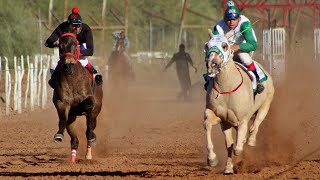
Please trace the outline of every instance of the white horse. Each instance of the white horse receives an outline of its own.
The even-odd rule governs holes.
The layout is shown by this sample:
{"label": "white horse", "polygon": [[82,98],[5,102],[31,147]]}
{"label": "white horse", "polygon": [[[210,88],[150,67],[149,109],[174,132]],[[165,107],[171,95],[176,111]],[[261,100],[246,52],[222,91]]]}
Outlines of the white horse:
{"label": "white horse", "polygon": [[[208,43],[210,46],[210,56],[206,59],[207,67],[207,72],[211,80],[209,82],[206,98],[206,107],[204,115],[204,125],[207,137],[207,144],[208,154],[207,158],[209,166],[216,166],[218,163],[218,158],[214,151],[211,135],[212,126],[220,123],[225,136],[226,145],[228,154],[228,158],[224,172],[226,174],[234,174],[233,166],[232,154],[239,155],[243,152],[243,147],[246,142],[251,146],[256,146],[256,136],[260,125],[268,113],[270,105],[273,99],[274,93],[274,88],[271,76],[264,70],[268,78],[263,84],[265,86],[265,90],[260,94],[254,94],[251,80],[244,70],[240,68],[233,60],[233,53],[230,49],[230,45],[225,37],[221,35],[214,35],[210,33],[211,38]],[[237,133],[237,140],[234,148],[234,141],[232,135],[232,128],[235,128]],[[249,136],[247,137],[249,121],[255,115],[254,121],[250,127],[249,132]]]}

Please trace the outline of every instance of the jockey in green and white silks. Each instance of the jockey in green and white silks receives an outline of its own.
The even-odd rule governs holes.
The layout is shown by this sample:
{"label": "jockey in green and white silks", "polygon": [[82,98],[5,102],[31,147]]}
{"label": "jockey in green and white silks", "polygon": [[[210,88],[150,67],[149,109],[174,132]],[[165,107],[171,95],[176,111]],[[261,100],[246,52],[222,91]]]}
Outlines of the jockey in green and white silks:
{"label": "jockey in green and white silks", "polygon": [[[250,70],[254,73],[257,78],[258,82],[257,88],[257,92],[260,93],[264,90],[264,86],[260,83],[265,81],[267,77],[256,63],[252,59],[253,52],[257,49],[257,39],[256,37],[250,21],[246,16],[240,14],[240,10],[236,7],[232,1],[227,2],[227,8],[225,12],[224,18],[217,23],[213,28],[212,33],[215,35],[219,34],[225,36],[228,40],[231,45],[231,49],[234,53],[234,60],[239,62],[243,64]],[[206,56],[207,58],[209,52],[206,51]]]}
{"label": "jockey in green and white silks", "polygon": [[218,22],[214,27],[212,33],[215,35],[219,34],[221,35],[225,35],[231,45],[239,45],[240,47],[240,51],[244,53],[248,53],[253,54],[253,53],[257,48],[257,38],[256,38],[254,30],[252,28],[250,21],[246,16],[242,15],[239,16],[239,21],[238,26],[234,27],[236,28],[232,30],[230,30],[224,19]]}

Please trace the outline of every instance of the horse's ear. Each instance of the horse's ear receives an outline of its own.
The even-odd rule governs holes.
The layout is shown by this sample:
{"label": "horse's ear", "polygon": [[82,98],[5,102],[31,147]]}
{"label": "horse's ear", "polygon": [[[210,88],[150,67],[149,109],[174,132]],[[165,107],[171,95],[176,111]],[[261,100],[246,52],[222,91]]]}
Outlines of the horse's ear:
{"label": "horse's ear", "polygon": [[221,46],[222,46],[222,49],[226,52],[227,51],[229,47],[227,43],[225,42],[223,42]]}
{"label": "horse's ear", "polygon": [[213,36],[214,36],[211,30],[212,29],[208,29],[208,33],[211,39]]}

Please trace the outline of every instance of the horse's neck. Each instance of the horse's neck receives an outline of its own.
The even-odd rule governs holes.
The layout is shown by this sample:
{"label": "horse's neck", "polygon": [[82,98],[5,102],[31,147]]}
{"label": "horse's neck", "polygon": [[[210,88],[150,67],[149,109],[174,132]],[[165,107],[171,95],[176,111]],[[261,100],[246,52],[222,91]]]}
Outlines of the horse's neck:
{"label": "horse's neck", "polygon": [[222,91],[227,91],[231,89],[236,87],[237,85],[241,83],[242,79],[242,77],[233,60],[232,59],[228,61],[221,70],[220,73],[218,73],[214,79],[214,82],[218,88]]}
{"label": "horse's neck", "polygon": [[76,64],[75,62],[74,68],[74,72],[71,74],[65,73],[61,68],[60,71],[59,82],[63,83],[65,81],[69,82],[70,81],[74,82],[83,81],[85,76],[87,76],[88,71],[78,62]]}

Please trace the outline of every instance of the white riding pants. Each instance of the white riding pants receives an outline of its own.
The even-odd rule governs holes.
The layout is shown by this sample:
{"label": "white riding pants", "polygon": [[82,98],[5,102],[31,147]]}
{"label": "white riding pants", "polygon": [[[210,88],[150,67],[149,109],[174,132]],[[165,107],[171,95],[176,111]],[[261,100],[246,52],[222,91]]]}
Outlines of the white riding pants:
{"label": "white riding pants", "polygon": [[[87,58],[84,56],[80,56],[79,61],[84,68],[88,63],[89,63]],[[86,50],[87,48],[86,43],[82,43],[81,45],[80,43],[80,50]]]}
{"label": "white riding pants", "polygon": [[246,66],[247,66],[253,62],[251,55],[249,53],[245,53],[242,52],[235,55],[238,55],[238,57],[242,63],[243,64]]}

